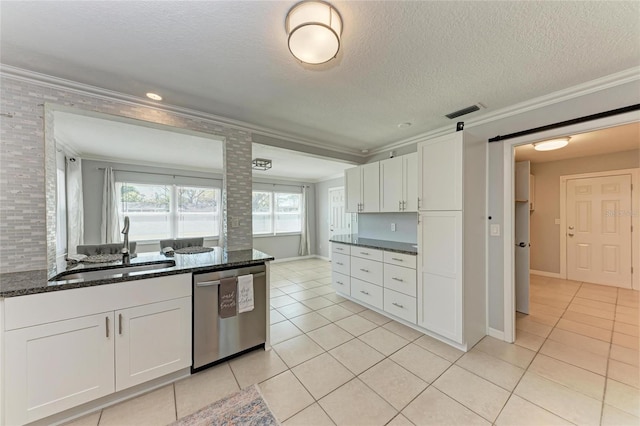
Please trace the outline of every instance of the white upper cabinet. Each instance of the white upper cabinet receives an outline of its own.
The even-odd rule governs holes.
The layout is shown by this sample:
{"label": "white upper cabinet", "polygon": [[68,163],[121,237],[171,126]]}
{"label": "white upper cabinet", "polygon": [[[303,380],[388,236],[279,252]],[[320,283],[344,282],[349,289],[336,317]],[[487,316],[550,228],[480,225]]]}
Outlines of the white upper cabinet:
{"label": "white upper cabinet", "polygon": [[403,211],[412,212],[418,211],[418,186],[419,181],[418,170],[418,153],[412,153],[401,157],[403,160],[403,188],[404,198]]}
{"label": "white upper cabinet", "polygon": [[403,157],[396,157],[380,161],[380,189],[381,195],[380,212],[395,212],[402,211],[402,202],[404,201],[403,192]]}
{"label": "white upper cabinet", "polygon": [[346,201],[346,211],[352,213],[356,213],[360,211],[360,206],[362,202],[361,191],[362,184],[361,169],[360,167],[356,167],[345,170]]}
{"label": "white upper cabinet", "polygon": [[419,181],[419,210],[423,211],[444,210],[462,210],[463,176],[463,132],[458,132],[433,139],[418,144],[418,154],[421,163]]}
{"label": "white upper cabinet", "polygon": [[372,212],[380,212],[380,171],[379,162],[374,162],[350,169],[345,170],[345,177],[347,201],[346,200],[347,212],[355,213]]}
{"label": "white upper cabinet", "polygon": [[418,180],[417,153],[411,154],[380,161],[380,212],[413,212],[417,211],[417,196]]}

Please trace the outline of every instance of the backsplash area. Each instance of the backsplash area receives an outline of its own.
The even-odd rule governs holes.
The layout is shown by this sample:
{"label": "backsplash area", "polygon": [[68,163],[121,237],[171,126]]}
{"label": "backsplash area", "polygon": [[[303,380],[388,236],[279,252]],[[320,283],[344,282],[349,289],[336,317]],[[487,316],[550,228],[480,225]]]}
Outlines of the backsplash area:
{"label": "backsplash area", "polygon": [[[361,237],[401,242],[417,244],[417,213],[362,213],[358,215],[358,235]],[[392,224],[395,224],[395,231],[392,231]]]}

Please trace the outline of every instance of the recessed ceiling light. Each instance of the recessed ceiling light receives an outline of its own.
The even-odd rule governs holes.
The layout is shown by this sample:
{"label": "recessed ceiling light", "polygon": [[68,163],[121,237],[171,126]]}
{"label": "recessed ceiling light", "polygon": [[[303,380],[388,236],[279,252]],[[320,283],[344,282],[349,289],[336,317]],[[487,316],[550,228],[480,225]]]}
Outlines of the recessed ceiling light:
{"label": "recessed ceiling light", "polygon": [[160,101],[162,100],[162,96],[159,95],[155,93],[149,92],[145,94],[147,97],[153,100]]}
{"label": "recessed ceiling light", "polygon": [[537,151],[547,151],[559,149],[564,147],[568,145],[570,137],[561,137],[563,138],[558,138],[550,140],[538,142],[533,143],[534,149]]}
{"label": "recessed ceiling light", "polygon": [[369,150],[367,149],[362,149],[361,152],[365,154],[369,152]]}
{"label": "recessed ceiling light", "polygon": [[400,128],[407,128],[411,126],[413,124],[410,122],[405,122],[398,124],[397,127]]}

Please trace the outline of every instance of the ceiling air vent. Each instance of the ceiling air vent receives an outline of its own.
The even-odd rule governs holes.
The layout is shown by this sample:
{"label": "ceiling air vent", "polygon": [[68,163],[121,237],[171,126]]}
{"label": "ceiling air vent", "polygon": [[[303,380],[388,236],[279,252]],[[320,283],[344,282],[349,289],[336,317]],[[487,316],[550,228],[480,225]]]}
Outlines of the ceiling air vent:
{"label": "ceiling air vent", "polygon": [[467,107],[457,111],[447,114],[446,115],[447,118],[452,119],[477,111],[480,109],[478,105],[474,105]]}

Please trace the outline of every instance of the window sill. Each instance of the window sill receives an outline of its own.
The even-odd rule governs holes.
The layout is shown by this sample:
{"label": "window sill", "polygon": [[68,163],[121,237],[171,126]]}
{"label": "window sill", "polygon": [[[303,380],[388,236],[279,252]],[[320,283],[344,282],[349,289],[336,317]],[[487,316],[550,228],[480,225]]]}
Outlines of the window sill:
{"label": "window sill", "polygon": [[275,237],[279,237],[292,236],[301,235],[301,232],[293,232],[292,233],[288,233],[268,234],[253,234],[253,238],[262,238]]}

